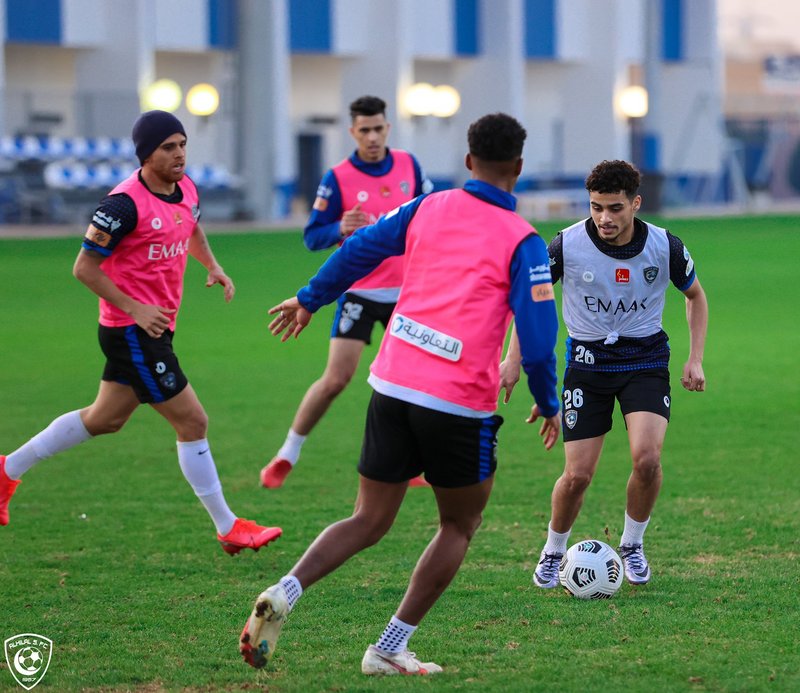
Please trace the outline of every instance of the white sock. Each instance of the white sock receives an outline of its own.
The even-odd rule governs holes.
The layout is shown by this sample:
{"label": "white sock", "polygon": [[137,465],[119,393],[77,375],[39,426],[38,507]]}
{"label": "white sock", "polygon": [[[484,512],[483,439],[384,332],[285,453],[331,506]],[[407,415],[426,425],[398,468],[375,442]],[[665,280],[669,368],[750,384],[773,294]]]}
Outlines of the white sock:
{"label": "white sock", "polygon": [[303,593],[302,586],[296,577],[292,575],[285,575],[278,583],[283,587],[286,594],[290,612],[297,601]]}
{"label": "white sock", "polygon": [[418,627],[407,624],[393,616],[380,638],[376,644],[377,648],[385,652],[396,654],[404,651],[407,647],[408,641]]}
{"label": "white sock", "polygon": [[179,464],[184,476],[189,483],[211,517],[219,534],[224,536],[231,530],[237,518],[230,509],[225,501],[215,464],[212,457],[207,439],[203,439],[195,441],[185,442],[177,441]]}
{"label": "white sock", "polygon": [[277,457],[285,459],[294,466],[297,462],[299,458],[302,446],[305,441],[307,436],[298,434],[290,428],[284,443],[277,453]]}
{"label": "white sock", "polygon": [[17,480],[26,472],[42,460],[73,447],[91,438],[81,419],[79,410],[75,410],[58,417],[45,429],[39,433],[15,451],[7,456],[5,468],[7,475],[13,480]]}
{"label": "white sock", "polygon": [[624,531],[620,541],[620,545],[639,545],[643,544],[643,535],[650,520],[649,516],[644,522],[639,522],[632,519],[626,512],[625,517]]}
{"label": "white sock", "polygon": [[549,523],[548,528],[548,536],[547,541],[544,547],[544,552],[551,554],[555,553],[562,554],[566,553],[568,539],[572,530],[570,529],[563,533],[560,533],[553,531]]}

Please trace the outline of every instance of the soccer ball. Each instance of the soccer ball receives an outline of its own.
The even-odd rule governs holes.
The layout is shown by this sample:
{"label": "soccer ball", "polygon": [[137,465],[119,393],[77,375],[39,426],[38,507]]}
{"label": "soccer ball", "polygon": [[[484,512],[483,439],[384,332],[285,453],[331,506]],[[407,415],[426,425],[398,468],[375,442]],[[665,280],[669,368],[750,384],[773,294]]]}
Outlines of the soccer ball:
{"label": "soccer ball", "polygon": [[617,553],[606,543],[593,539],[580,542],[569,548],[562,559],[559,568],[559,577],[561,585],[574,596],[581,599],[604,599],[611,598],[621,586],[623,577],[623,568],[621,560]]}

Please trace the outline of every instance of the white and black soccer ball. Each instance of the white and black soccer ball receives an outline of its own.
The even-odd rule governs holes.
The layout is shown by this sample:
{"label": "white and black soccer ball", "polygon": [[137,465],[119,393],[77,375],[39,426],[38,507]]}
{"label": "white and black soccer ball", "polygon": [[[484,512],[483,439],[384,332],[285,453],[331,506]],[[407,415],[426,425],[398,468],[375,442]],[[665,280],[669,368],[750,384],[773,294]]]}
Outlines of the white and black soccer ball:
{"label": "white and black soccer ball", "polygon": [[581,599],[610,599],[619,589],[623,580],[623,567],[621,559],[614,549],[604,542],[592,539],[580,542],[569,548],[562,559],[559,568],[559,577],[561,585],[574,596]]}

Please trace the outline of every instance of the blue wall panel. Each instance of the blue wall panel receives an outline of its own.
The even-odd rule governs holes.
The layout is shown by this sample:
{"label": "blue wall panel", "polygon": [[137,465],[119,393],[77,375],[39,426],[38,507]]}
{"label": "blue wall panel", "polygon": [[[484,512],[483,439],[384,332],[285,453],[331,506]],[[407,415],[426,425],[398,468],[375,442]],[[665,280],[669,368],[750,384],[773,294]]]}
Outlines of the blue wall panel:
{"label": "blue wall panel", "polygon": [[331,0],[291,0],[289,4],[290,36],[290,47],[292,52],[331,53],[332,48],[331,13]]}
{"label": "blue wall panel", "polygon": [[62,39],[61,22],[61,0],[6,0],[6,12],[7,40],[12,42],[60,44]]}
{"label": "blue wall panel", "polygon": [[684,0],[662,0],[662,17],[663,35],[662,56],[665,61],[679,61],[684,59],[683,32]]}
{"label": "blue wall panel", "polygon": [[478,0],[454,0],[455,28],[454,42],[456,56],[477,56],[480,50],[479,29],[479,9]]}
{"label": "blue wall panel", "polygon": [[556,35],[556,0],[525,0],[524,16],[525,28],[525,49],[527,58],[550,59],[555,58],[557,54]]}
{"label": "blue wall panel", "polygon": [[237,45],[237,3],[233,0],[208,0],[208,16],[209,20],[208,35],[208,45],[214,48],[225,49],[234,49]]}

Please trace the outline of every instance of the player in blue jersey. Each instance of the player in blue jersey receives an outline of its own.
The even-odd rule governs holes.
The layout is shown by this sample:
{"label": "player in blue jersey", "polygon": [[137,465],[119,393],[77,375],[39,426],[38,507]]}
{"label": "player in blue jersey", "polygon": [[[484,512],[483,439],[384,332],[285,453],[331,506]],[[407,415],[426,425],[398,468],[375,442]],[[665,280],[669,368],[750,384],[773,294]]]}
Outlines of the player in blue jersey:
{"label": "player in blue jersey", "polygon": [[[687,391],[704,391],[706,382],[702,364],[708,317],[707,299],[696,275],[693,261],[682,241],[663,229],[634,217],[641,205],[639,172],[628,163],[616,160],[599,163],[585,180],[590,199],[591,217],[564,230],[552,240],[548,248],[553,282],[562,281],[562,313],[568,332],[562,400],[562,425],[566,465],[552,492],[552,511],[547,538],[532,580],[541,589],[558,586],[558,565],[566,550],[568,537],[598,463],[606,433],[611,429],[615,400],[619,402],[626,423],[632,459],[632,472],[627,483],[627,506],[619,551],[625,566],[626,577],[631,584],[646,584],[652,575],[643,550],[643,536],[662,483],[661,453],[670,413],[669,344],[661,324],[666,292],[670,283],[685,295],[691,352],[682,370],[681,383]],[[506,361],[515,364],[514,341]]]}
{"label": "player in blue jersey", "polygon": [[[375,222],[380,215],[433,188],[414,156],[407,152],[386,147],[390,126],[385,115],[386,103],[376,96],[363,96],[350,103],[351,126],[349,131],[358,146],[352,155],[329,170],[320,183],[309,221],[304,230],[304,243],[309,250],[320,250],[335,247],[359,228]],[[402,278],[402,257],[387,259],[369,276],[359,281],[340,297],[331,332],[328,361],[322,376],[310,386],[298,408],[283,445],[261,473],[261,482],[265,488],[280,488],[297,462],[304,441],[338,395],[345,389],[355,372],[365,345],[370,344],[373,326],[379,321],[386,327],[396,302]],[[421,478],[413,480],[411,486],[427,485]]]}

